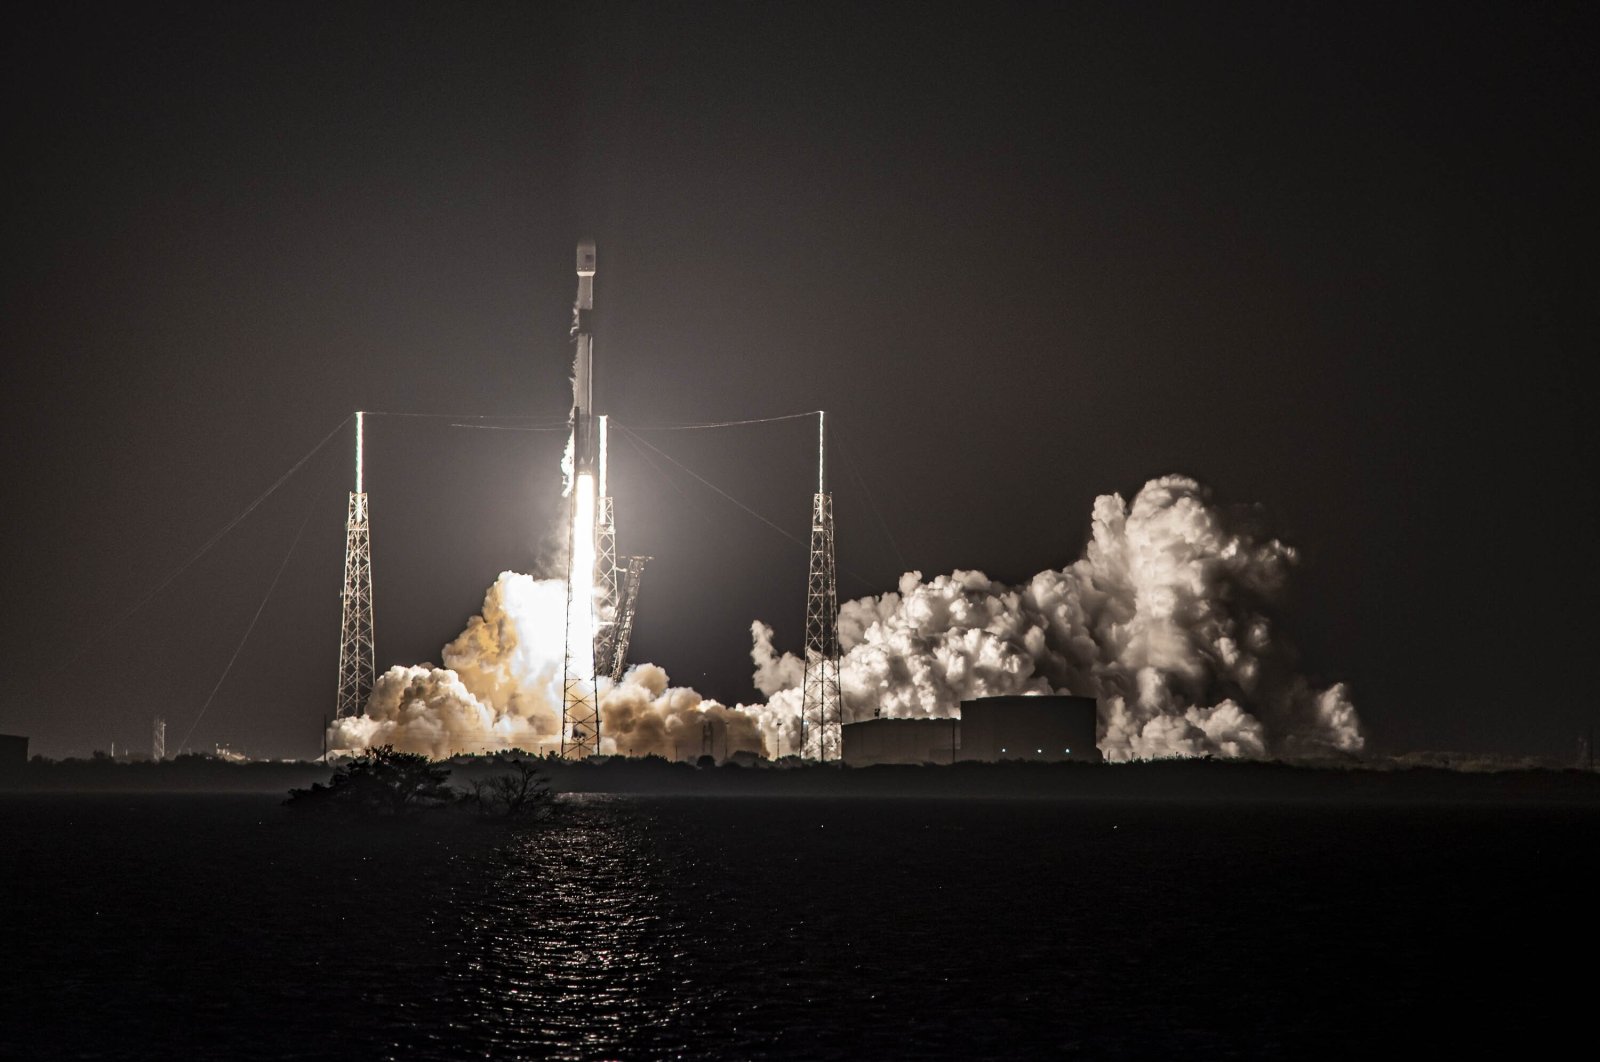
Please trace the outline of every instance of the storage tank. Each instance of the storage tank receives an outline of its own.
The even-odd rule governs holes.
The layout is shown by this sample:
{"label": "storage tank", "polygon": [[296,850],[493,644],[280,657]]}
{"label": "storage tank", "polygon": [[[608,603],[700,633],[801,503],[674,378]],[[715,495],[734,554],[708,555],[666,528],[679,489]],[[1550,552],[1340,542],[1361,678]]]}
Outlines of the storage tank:
{"label": "storage tank", "polygon": [[844,725],[841,729],[843,744],[843,761],[847,766],[862,767],[880,764],[950,764],[958,756],[960,743],[960,721],[952,718],[924,718],[898,719],[878,718]]}
{"label": "storage tank", "polygon": [[962,701],[960,759],[988,761],[1012,760],[1101,762],[1097,741],[1097,706],[1095,698],[1059,695],[993,697]]}

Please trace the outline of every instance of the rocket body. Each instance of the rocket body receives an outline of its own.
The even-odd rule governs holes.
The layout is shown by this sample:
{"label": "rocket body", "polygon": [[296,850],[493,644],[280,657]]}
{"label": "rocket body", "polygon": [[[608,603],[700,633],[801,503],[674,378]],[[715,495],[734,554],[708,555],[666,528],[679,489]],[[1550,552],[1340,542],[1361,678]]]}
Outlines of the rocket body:
{"label": "rocket body", "polygon": [[570,482],[570,528],[566,610],[566,636],[563,686],[562,755],[588,756],[600,752],[600,719],[595,683],[595,659],[598,616],[596,594],[597,518],[600,507],[596,496],[599,434],[593,403],[593,279],[595,271],[594,242],[586,240],[577,245],[578,296],[574,306],[572,337],[574,345],[572,431],[573,476]]}
{"label": "rocket body", "polygon": [[577,250],[578,291],[574,311],[572,334],[575,347],[573,379],[573,405],[574,463],[576,473],[595,473],[598,462],[598,436],[593,405],[593,280],[595,273],[595,245],[591,239],[579,243]]}

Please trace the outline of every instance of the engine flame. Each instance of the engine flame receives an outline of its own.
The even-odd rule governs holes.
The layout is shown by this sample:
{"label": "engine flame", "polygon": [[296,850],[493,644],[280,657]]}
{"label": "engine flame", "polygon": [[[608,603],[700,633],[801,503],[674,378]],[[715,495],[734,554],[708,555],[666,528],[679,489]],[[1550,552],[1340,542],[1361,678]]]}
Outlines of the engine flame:
{"label": "engine flame", "polygon": [[595,704],[594,641],[596,630],[595,538],[596,488],[593,473],[584,472],[576,476],[572,495],[571,546],[568,581],[566,642],[567,650],[565,699],[569,712],[580,707],[580,715],[592,712]]}

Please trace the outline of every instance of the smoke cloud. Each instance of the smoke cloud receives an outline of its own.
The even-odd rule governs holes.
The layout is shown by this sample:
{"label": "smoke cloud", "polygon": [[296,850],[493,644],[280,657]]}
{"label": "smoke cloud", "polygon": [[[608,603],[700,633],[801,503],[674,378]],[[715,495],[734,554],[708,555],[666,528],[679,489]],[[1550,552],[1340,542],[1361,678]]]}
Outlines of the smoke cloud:
{"label": "smoke cloud", "polygon": [[669,686],[667,672],[654,664],[641,664],[630,670],[622,683],[601,695],[602,732],[617,752],[638,756],[655,754],[671,759],[691,759],[708,752],[720,759],[740,750],[765,755],[765,746],[755,717],[740,708],[731,708],[703,698],[692,689]]}
{"label": "smoke cloud", "polygon": [[[993,695],[1068,693],[1098,698],[1101,749],[1110,760],[1182,756],[1265,757],[1359,752],[1364,743],[1359,720],[1343,683],[1318,689],[1296,670],[1295,656],[1268,616],[1296,559],[1293,548],[1257,532],[1249,512],[1216,506],[1197,481],[1170,476],[1150,481],[1128,503],[1115,493],[1095,501],[1090,541],[1081,560],[1012,587],[976,571],[959,571],[925,580],[919,571],[903,575],[895,592],[846,602],[839,613],[845,719],[937,717],[957,715],[960,700]],[[506,572],[488,590],[481,613],[442,652],[443,666],[394,667],[379,678],[363,716],[335,721],[329,748],[352,752],[378,743],[437,756],[517,747],[540,753],[559,745],[565,583]],[[729,707],[671,683],[665,671],[649,663],[636,666],[618,683],[600,682],[603,752],[694,759],[708,743],[720,757],[742,749],[772,756],[797,750],[803,660],[777,651],[770,626],[752,624],[753,681],[767,702]]]}
{"label": "smoke cloud", "polygon": [[[1197,481],[1172,475],[1148,482],[1129,504],[1117,493],[1097,498],[1086,556],[1062,570],[1041,572],[1023,586],[1000,585],[978,571],[960,571],[926,580],[916,571],[902,576],[897,592],[846,602],[839,617],[845,719],[955,716],[963,699],[1001,695],[1067,693],[1096,697],[1100,704],[1100,749],[1111,760],[1181,756],[1259,757],[1360,751],[1364,742],[1356,712],[1342,683],[1318,690],[1294,671],[1294,654],[1276,633],[1264,610],[1279,596],[1296,555],[1290,546],[1254,533],[1248,513],[1215,507]],[[756,683],[769,700],[753,708],[771,745],[796,748],[803,662],[792,654],[776,655],[770,629],[758,622],[752,630]]]}
{"label": "smoke cloud", "polygon": [[[383,744],[435,757],[518,748],[539,754],[559,747],[564,661],[566,586],[562,580],[541,580],[522,574],[504,571],[486,593],[482,609],[442,651],[443,668],[430,664],[392,667],[377,680],[363,715],[336,720],[330,729],[330,750],[344,754]],[[720,759],[739,751],[765,753],[755,718],[681,687],[672,687],[664,669],[645,663],[630,670],[618,684],[602,678],[599,693],[603,752],[694,759],[709,747]]]}

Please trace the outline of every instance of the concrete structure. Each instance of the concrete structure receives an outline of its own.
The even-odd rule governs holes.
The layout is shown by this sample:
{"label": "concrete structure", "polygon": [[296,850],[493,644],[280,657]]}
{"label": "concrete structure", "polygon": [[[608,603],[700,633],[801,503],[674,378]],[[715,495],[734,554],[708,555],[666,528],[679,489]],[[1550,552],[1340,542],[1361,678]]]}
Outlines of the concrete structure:
{"label": "concrete structure", "polygon": [[1094,698],[1070,696],[1016,696],[983,698],[961,702],[961,734],[960,759],[987,761],[1013,760],[1101,762],[1096,742],[1097,708]]}
{"label": "concrete structure", "polygon": [[842,730],[843,761],[847,766],[862,767],[883,764],[950,764],[959,756],[960,748],[961,720],[953,718],[937,718],[889,719],[879,718],[843,725]]}
{"label": "concrete structure", "polygon": [[27,763],[29,738],[24,736],[0,735],[0,773],[20,769]]}

